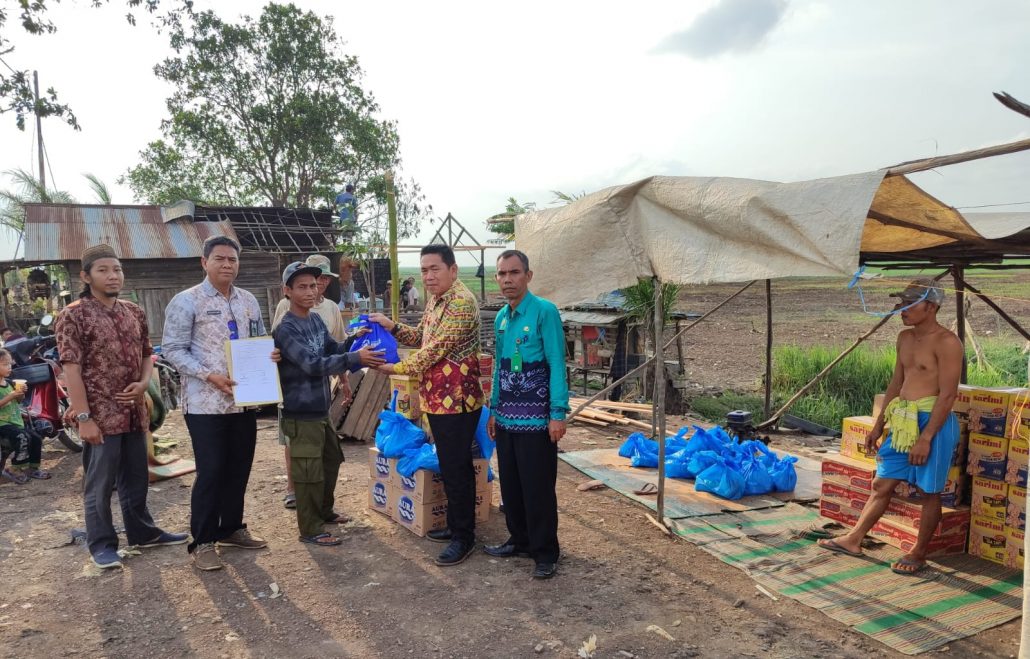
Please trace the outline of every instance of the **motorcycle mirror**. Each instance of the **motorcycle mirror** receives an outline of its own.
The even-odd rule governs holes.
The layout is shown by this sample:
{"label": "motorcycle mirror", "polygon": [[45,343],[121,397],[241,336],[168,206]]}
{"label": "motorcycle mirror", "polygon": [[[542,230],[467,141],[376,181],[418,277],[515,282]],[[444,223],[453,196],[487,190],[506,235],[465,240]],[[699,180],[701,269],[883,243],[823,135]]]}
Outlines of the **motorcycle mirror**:
{"label": "motorcycle mirror", "polygon": [[53,324],[54,318],[52,314],[45,314],[41,319],[39,324],[43,327],[48,327]]}

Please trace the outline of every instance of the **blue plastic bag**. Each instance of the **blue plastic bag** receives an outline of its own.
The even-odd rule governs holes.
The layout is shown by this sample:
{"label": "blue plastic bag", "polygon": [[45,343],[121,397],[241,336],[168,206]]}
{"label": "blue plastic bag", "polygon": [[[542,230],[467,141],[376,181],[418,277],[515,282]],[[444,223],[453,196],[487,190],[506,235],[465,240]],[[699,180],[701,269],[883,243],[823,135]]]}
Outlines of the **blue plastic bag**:
{"label": "blue plastic bag", "polygon": [[745,461],[741,469],[741,475],[744,481],[744,496],[762,495],[773,491],[774,486],[772,478],[765,466],[756,459],[752,458]]}
{"label": "blue plastic bag", "polygon": [[693,478],[694,474],[689,471],[689,467],[690,456],[686,455],[685,451],[683,450],[674,453],[665,460],[665,473],[667,477],[674,478]]}
{"label": "blue plastic bag", "polygon": [[379,414],[380,422],[376,430],[375,439],[376,447],[383,456],[389,458],[402,458],[407,450],[420,449],[428,440],[425,432],[399,413],[389,410],[385,410]]}
{"label": "blue plastic bag", "polygon": [[705,451],[699,451],[691,455],[687,466],[688,478],[695,478],[709,467],[714,464],[720,459],[720,455],[716,452],[707,450]]}
{"label": "blue plastic bag", "polygon": [[776,491],[785,492],[793,491],[797,483],[797,475],[794,465],[798,460],[796,456],[786,455],[773,467],[769,471],[774,487]]}
{"label": "blue plastic bag", "polygon": [[634,452],[631,458],[631,464],[633,467],[652,468],[656,468],[659,464],[657,449],[653,452],[646,449],[638,448],[634,448]]}
{"label": "blue plastic bag", "polygon": [[407,478],[411,478],[418,469],[424,469],[436,473],[440,473],[439,459],[437,454],[435,445],[426,443],[417,449],[409,449],[398,461],[396,469],[398,473]]}
{"label": "blue plastic bag", "polygon": [[[399,363],[398,345],[392,334],[380,325],[369,320],[367,314],[361,314],[349,324],[348,331],[352,333],[357,330],[364,328],[370,331],[357,338],[350,347],[350,352],[354,352],[366,347],[379,351],[385,351],[384,358],[387,363]],[[353,372],[361,369],[362,365],[358,364],[349,369]]]}
{"label": "blue plastic bag", "polygon": [[715,439],[707,430],[698,426],[693,426],[694,432],[692,436],[686,445],[686,450],[691,454],[701,451],[709,451],[720,452],[722,448],[722,444]]}
{"label": "blue plastic bag", "polygon": [[639,448],[657,454],[658,446],[656,441],[648,439],[640,432],[636,432],[631,434],[621,446],[619,450],[619,456],[625,458],[632,458],[635,450]]}
{"label": "blue plastic bag", "polygon": [[695,483],[695,490],[701,492],[708,492],[729,500],[738,500],[744,495],[744,481],[742,476],[728,465],[721,457],[717,462],[706,469],[697,476]]}
{"label": "blue plastic bag", "polygon": [[487,428],[489,419],[491,414],[489,408],[483,406],[475,435],[475,441],[478,446],[480,457],[487,460],[490,460],[494,452],[496,445],[495,441],[489,437]]}

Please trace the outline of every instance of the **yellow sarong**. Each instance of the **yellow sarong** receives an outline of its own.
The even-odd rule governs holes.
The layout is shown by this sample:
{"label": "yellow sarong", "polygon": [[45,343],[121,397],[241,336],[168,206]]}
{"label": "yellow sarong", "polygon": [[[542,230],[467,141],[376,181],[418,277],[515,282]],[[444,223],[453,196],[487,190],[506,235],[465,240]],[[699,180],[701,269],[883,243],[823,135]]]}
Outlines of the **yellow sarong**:
{"label": "yellow sarong", "polygon": [[918,439],[920,432],[918,417],[919,412],[931,413],[937,400],[937,396],[928,396],[914,401],[906,401],[899,398],[893,399],[888,405],[885,411],[884,416],[891,433],[891,445],[894,450],[901,453],[907,453]]}

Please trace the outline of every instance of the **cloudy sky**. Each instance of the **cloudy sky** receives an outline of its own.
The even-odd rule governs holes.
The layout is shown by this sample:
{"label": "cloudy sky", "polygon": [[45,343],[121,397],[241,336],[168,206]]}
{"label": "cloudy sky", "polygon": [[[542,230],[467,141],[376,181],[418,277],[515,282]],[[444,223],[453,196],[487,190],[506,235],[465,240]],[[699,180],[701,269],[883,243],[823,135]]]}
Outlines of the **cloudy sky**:
{"label": "cloudy sky", "polygon": [[[357,55],[385,117],[398,121],[405,174],[419,180],[438,214],[452,213],[484,241],[489,235],[481,221],[502,209],[508,196],[547,205],[554,189],[576,194],[657,174],[740,177],[792,181],[870,170],[916,158],[954,152],[1030,137],[1030,121],[1000,106],[990,93],[1004,90],[1030,103],[1030,3],[986,0],[974,3],[879,0],[855,3],[790,0],[723,0],[680,2],[525,2],[503,6],[479,2],[422,2],[366,3],[302,0],[295,4],[333,17],[350,54]],[[152,75],[153,65],[168,54],[167,42],[142,20],[135,29],[125,24],[123,2],[99,10],[82,1],[61,3],[51,14],[60,29],[54,36],[32,37],[9,25],[17,50],[6,60],[17,68],[38,68],[44,86],[53,86],[78,113],[81,133],[51,119],[43,125],[54,183],[86,202],[91,196],[82,172],[93,172],[114,187],[116,202],[132,203],[131,191],[114,184],[146,143],[158,136],[168,89]],[[960,207],[1030,201],[1030,154],[1019,154],[916,176],[915,181],[945,202]],[[33,133],[16,131],[13,115],[0,115],[0,170],[35,168]],[[217,2],[217,9],[225,18],[260,13],[261,2]],[[9,257],[13,240],[3,237],[0,256]],[[990,209],[1030,211],[1028,204]],[[199,9],[215,4],[198,0]]]}

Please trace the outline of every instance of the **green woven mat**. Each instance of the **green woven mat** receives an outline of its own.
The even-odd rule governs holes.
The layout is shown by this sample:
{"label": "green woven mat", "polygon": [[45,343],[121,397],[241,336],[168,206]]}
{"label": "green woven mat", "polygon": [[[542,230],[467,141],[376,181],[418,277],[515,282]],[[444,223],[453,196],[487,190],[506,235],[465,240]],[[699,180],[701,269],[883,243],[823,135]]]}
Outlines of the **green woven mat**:
{"label": "green woven mat", "polygon": [[859,559],[828,552],[817,547],[813,531],[825,523],[814,511],[792,504],[783,508],[721,515],[672,521],[674,532],[721,560],[743,570],[768,589],[801,602],[904,654],[918,654],[1004,623],[1022,615],[1022,573],[966,555],[946,557],[930,563],[929,569],[917,576],[896,575],[888,567],[903,553],[885,544],[864,550],[867,556]]}

